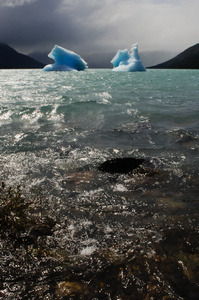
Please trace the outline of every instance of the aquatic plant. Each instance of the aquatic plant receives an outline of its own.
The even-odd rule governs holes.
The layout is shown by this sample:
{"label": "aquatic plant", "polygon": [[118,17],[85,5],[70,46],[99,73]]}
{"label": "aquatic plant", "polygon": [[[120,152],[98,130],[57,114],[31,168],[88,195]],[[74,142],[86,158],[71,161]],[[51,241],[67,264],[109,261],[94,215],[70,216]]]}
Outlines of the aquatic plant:
{"label": "aquatic plant", "polygon": [[6,188],[5,184],[3,181],[0,190],[0,233],[3,238],[8,238],[12,239],[16,242],[29,243],[35,243],[39,236],[47,235],[51,235],[55,223],[52,219],[48,217],[44,217],[40,216],[30,213],[38,206],[37,199],[33,197],[32,200],[27,198],[22,194],[21,187],[17,186],[16,188],[10,187]]}
{"label": "aquatic plant", "polygon": [[64,225],[48,215],[49,211],[43,209],[42,198],[39,193],[33,193],[25,196],[20,186],[7,188],[3,182],[0,188],[0,247],[1,259],[0,282],[0,298],[7,299],[118,299],[128,300],[133,299],[176,299],[197,300],[199,291],[198,283],[199,277],[199,237],[198,230],[190,227],[184,228],[179,223],[177,227],[175,220],[170,220],[169,227],[165,226],[160,229],[160,240],[154,240],[149,238],[148,242],[143,242],[139,234],[133,238],[130,244],[123,244],[121,252],[116,250],[118,246],[104,248],[100,247],[88,256],[72,255],[60,245],[55,233],[62,230]]}

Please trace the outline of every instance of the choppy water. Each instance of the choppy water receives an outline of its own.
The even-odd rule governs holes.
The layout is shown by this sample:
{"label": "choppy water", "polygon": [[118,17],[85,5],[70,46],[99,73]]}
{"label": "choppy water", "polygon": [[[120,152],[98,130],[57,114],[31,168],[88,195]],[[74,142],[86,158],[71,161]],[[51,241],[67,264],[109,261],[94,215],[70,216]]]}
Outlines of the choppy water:
{"label": "choppy water", "polygon": [[[21,185],[27,192],[33,188],[40,189],[45,198],[45,204],[52,216],[60,218],[61,222],[57,227],[52,238],[74,259],[86,260],[93,255],[109,249],[117,256],[123,255],[138,248],[150,258],[154,252],[153,243],[159,244],[163,239],[163,233],[165,229],[199,230],[199,175],[199,70],[149,70],[139,73],[117,73],[110,70],[95,70],[89,69],[83,72],[44,72],[40,70],[0,70],[0,77],[0,180],[9,185]],[[132,175],[110,175],[97,170],[98,165],[107,159],[130,156],[145,159],[144,166],[148,173],[139,173]],[[177,237],[173,235],[174,244]]]}

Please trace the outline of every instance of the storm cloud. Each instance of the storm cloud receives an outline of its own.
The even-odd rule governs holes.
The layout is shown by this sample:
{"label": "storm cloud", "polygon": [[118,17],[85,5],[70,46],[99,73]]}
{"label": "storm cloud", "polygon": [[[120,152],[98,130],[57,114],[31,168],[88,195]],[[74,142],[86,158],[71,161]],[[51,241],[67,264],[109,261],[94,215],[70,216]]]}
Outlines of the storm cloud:
{"label": "storm cloud", "polygon": [[1,0],[0,7],[4,7],[2,6],[8,7],[12,7],[21,6],[25,4],[30,4],[35,2],[39,0]]}
{"label": "storm cloud", "polygon": [[55,44],[68,48],[80,54],[98,52],[114,52],[118,49],[130,48],[132,44],[138,42],[141,51],[153,51],[157,50],[166,51],[179,52],[198,42],[198,29],[199,21],[198,17],[199,5],[198,0],[122,0],[14,0],[1,0],[0,7],[0,41],[8,44],[21,52],[26,53],[33,51],[50,51]]}

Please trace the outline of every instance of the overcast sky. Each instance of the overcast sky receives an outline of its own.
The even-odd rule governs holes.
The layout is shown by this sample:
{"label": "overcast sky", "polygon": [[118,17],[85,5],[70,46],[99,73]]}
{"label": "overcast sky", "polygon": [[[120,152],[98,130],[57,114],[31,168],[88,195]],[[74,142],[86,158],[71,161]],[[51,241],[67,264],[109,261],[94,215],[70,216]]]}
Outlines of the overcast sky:
{"label": "overcast sky", "polygon": [[89,54],[95,52],[115,52],[119,49],[131,48],[129,47],[138,41],[139,47],[139,51],[144,52],[148,51],[161,50],[174,52],[178,53],[199,42],[199,0],[0,0],[0,42],[6,43],[13,47],[19,51],[26,54],[32,51],[45,51],[50,52],[52,48],[55,44],[59,45],[76,52],[81,55]]}

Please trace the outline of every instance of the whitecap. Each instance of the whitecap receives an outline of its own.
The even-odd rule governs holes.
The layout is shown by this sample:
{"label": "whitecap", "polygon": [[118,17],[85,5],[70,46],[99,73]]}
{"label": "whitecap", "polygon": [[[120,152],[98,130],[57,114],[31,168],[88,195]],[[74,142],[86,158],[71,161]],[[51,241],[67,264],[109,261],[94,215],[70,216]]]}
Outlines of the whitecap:
{"label": "whitecap", "polygon": [[7,121],[11,119],[12,113],[11,111],[5,111],[7,112],[3,112],[0,116],[0,121]]}
{"label": "whitecap", "polygon": [[94,246],[87,246],[81,250],[80,255],[84,256],[88,256],[92,254],[96,249],[96,247]]}
{"label": "whitecap", "polygon": [[118,192],[124,192],[129,190],[122,184],[117,184],[113,187],[113,191],[116,192],[120,191]]}

